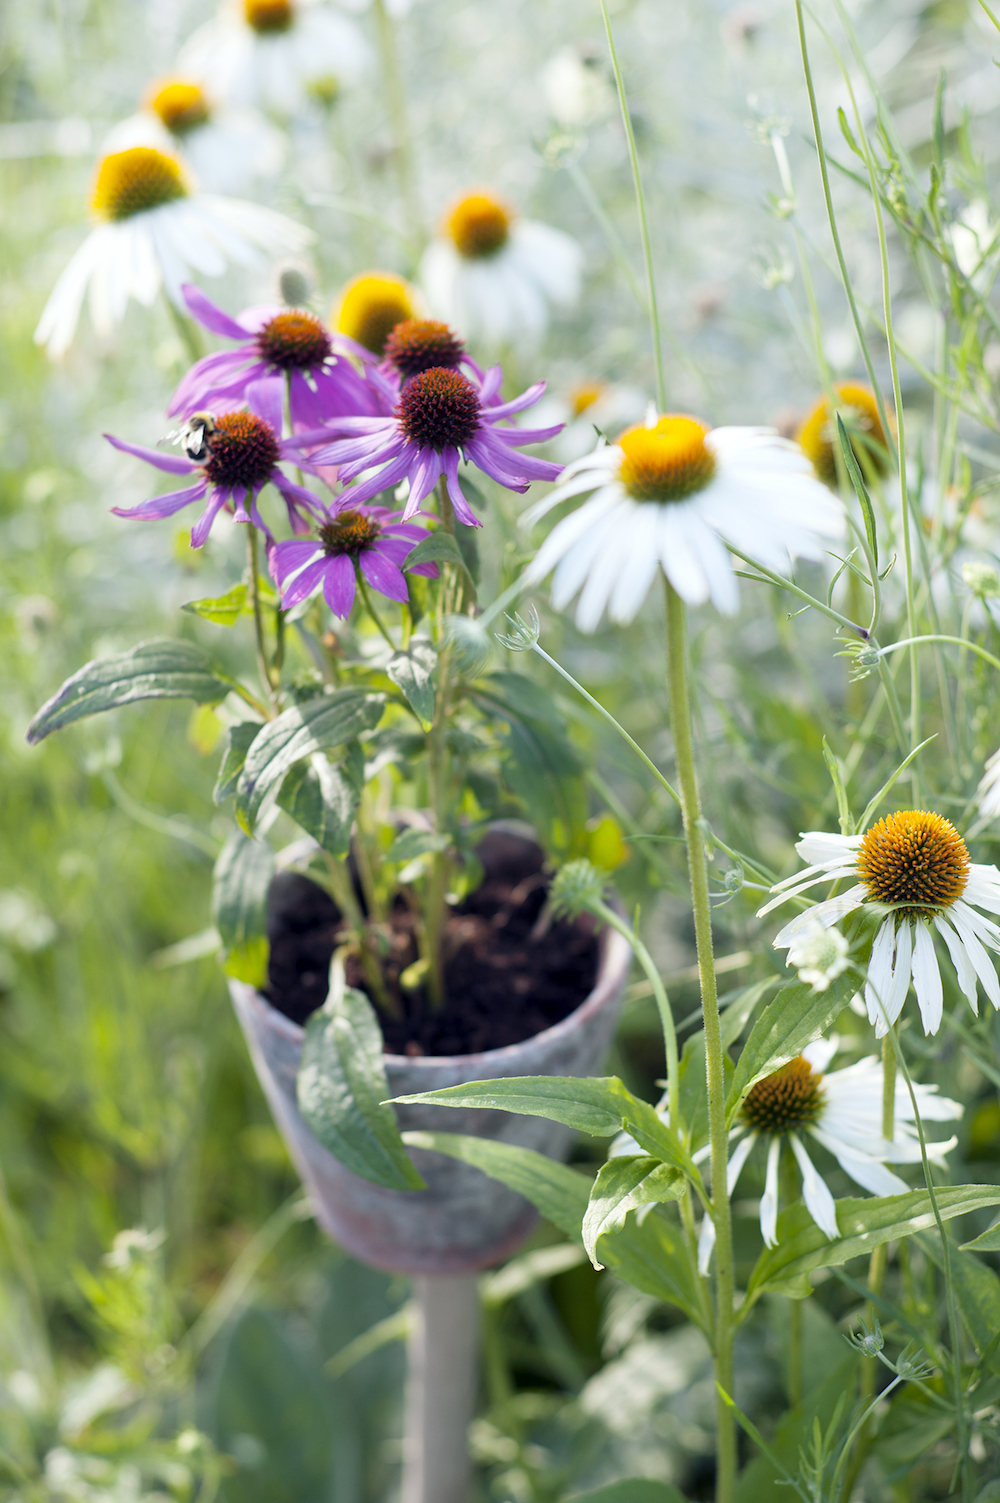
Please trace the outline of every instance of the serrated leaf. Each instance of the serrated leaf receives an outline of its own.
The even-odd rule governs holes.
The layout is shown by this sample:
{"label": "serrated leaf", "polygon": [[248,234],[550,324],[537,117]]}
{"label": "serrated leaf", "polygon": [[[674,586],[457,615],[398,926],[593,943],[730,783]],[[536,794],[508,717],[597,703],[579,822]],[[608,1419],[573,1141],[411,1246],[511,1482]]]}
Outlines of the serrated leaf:
{"label": "serrated leaf", "polygon": [[233,683],[199,645],[181,640],[151,639],[122,654],[92,660],[70,677],[40,710],[28,728],[26,739],[33,746],[57,729],[86,717],[149,698],[187,698],[199,703],[213,703],[225,698]]}
{"label": "serrated leaf", "polygon": [[182,610],[221,625],[229,627],[234,626],[241,616],[253,613],[253,608],[247,599],[247,584],[241,583],[236,585],[221,597],[199,599],[182,604]]}
{"label": "serrated leaf", "polygon": [[434,676],[437,665],[437,652],[428,641],[418,640],[412,642],[408,650],[395,652],[390,659],[386,670],[389,678],[401,691],[425,729],[429,729],[434,719],[436,698]]}
{"label": "serrated leaf", "polygon": [[406,863],[430,852],[440,852],[448,849],[451,843],[447,835],[408,827],[395,836],[385,856],[386,860],[392,863]]}
{"label": "serrated leaf", "polygon": [[235,793],[238,780],[243,768],[249,748],[262,726],[261,722],[245,721],[228,728],[222,757],[212,797],[215,804],[220,805]]}
{"label": "serrated leaf", "polygon": [[292,766],[317,752],[336,746],[377,725],[384,708],[384,696],[348,687],[292,707],[265,725],[250,747],[237,788],[236,816],[243,829],[250,831],[269,797],[283,781]]}
{"label": "serrated leaf", "polygon": [[[434,1132],[405,1132],[403,1138],[408,1145],[446,1154],[476,1167],[524,1196],[551,1222],[576,1242],[582,1242],[582,1224],[589,1202],[591,1181],[577,1170],[551,1160],[537,1152],[498,1140]],[[681,1229],[654,1212],[639,1226],[629,1221],[622,1232],[606,1240],[602,1253],[607,1267],[638,1290],[680,1307],[699,1328],[705,1331],[707,1322],[698,1276],[689,1256]]]}
{"label": "serrated leaf", "polygon": [[600,1270],[604,1266],[597,1258],[596,1249],[598,1240],[605,1235],[612,1235],[622,1230],[629,1213],[644,1205],[672,1201],[680,1198],[685,1186],[684,1177],[678,1170],[667,1166],[651,1155],[611,1157],[600,1169],[594,1183],[582,1225],[584,1247],[594,1267]]}
{"label": "serrated leaf", "polygon": [[213,879],[212,912],[222,943],[224,955],[223,965],[228,974],[257,986],[264,984],[267,974],[268,946],[266,936],[266,898],[275,869],[274,854],[266,842],[254,840],[237,830],[226,842],[216,862]]}
{"label": "serrated leaf", "polygon": [[401,1190],[423,1189],[426,1185],[406,1153],[392,1108],[383,1104],[388,1091],[384,1066],[383,1039],[373,1008],[365,994],[353,988],[333,986],[326,1004],[308,1019],[297,1080],[298,1105],[306,1122],[322,1144],[354,1174],[386,1188]]}
{"label": "serrated leaf", "polygon": [[336,857],[346,857],[349,853],[351,831],[360,796],[356,788],[340,768],[332,765],[322,753],[316,753],[306,762],[297,764],[287,773],[277,796],[277,804],[325,850]]}
{"label": "serrated leaf", "polygon": [[452,535],[442,528],[430,533],[417,544],[406,557],[401,567],[405,571],[425,563],[451,563],[468,572],[460,550]]}
{"label": "serrated leaf", "polygon": [[[817,1269],[839,1265],[856,1256],[867,1255],[877,1246],[936,1226],[927,1190],[917,1190],[894,1196],[839,1200],[836,1207],[839,1237],[829,1241],[801,1203],[789,1207],[779,1215],[777,1228],[778,1244],[761,1254],[749,1280],[747,1305],[763,1291]],[[936,1200],[943,1220],[1000,1204],[1000,1186],[964,1185],[936,1189]]]}

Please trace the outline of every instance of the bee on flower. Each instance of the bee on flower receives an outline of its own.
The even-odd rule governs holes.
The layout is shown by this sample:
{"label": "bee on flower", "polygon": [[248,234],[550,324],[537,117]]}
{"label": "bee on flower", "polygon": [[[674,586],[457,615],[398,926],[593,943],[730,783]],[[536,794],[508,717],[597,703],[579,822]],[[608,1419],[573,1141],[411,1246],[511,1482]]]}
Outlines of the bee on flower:
{"label": "bee on flower", "polygon": [[583,250],[570,236],[537,221],[519,218],[509,206],[490,193],[478,192],[464,196],[447,212],[439,235],[428,247],[421,262],[420,281],[433,314],[462,330],[472,343],[495,349],[516,340],[529,341],[539,338],[548,326],[551,307],[570,308],[579,300]]}
{"label": "bee on flower", "polygon": [[206,507],[191,529],[191,546],[197,548],[204,544],[220,511],[230,511],[235,522],[252,523],[270,539],[272,535],[257,507],[258,495],[267,484],[273,484],[282,496],[293,532],[308,532],[310,517],[323,521],[326,513],[317,495],[289,479],[278,466],[287,460],[300,468],[313,468],[295,445],[282,439],[284,381],[273,377],[252,382],[245,390],[245,405],[192,414],[173,437],[181,448],[183,457],[132,444],[108,434],[104,435],[116,449],[140,458],[169,474],[197,476],[191,485],[147,500],[131,508],[112,507],[115,515],[134,520],[163,519],[208,498]]}
{"label": "bee on flower", "polygon": [[177,61],[179,69],[194,76],[211,78],[220,97],[233,105],[258,106],[284,118],[299,113],[317,86],[326,91],[356,81],[370,66],[369,46],[354,23],[321,0],[229,0],[217,15],[199,27],[184,46]]}
{"label": "bee on flower", "polygon": [[285,156],[285,143],[282,133],[254,110],[227,107],[218,103],[208,83],[186,77],[172,76],[155,80],[146,92],[141,110],[112,128],[103,146],[107,153],[148,145],[165,153],[183,156],[203,190],[211,192],[243,191],[258,177],[277,173]]}
{"label": "bee on flower", "polygon": [[[811,1218],[830,1240],[839,1236],[834,1195],[814,1164],[803,1138],[808,1137],[834,1157],[844,1172],[863,1189],[880,1196],[904,1193],[909,1186],[886,1165],[920,1163],[921,1152],[909,1090],[901,1078],[895,1082],[893,1140],[887,1142],[882,1135],[883,1073],[880,1059],[868,1057],[836,1070],[827,1069],[838,1049],[836,1036],[813,1043],[777,1071],[757,1082],[746,1096],[729,1140],[736,1145],[729,1159],[727,1178],[730,1195],[758,1140],[766,1150],[765,1186],[759,1209],[760,1230],[767,1247],[776,1246],[781,1154],[790,1149],[801,1176],[803,1200]],[[936,1085],[913,1086],[922,1122],[960,1119],[964,1110],[959,1103],[938,1095]],[[706,1274],[715,1237],[712,1217],[705,1216],[699,1240],[699,1270]],[[958,1140],[927,1142],[928,1158],[939,1166]]]}
{"label": "bee on flower", "polygon": [[207,276],[219,276],[231,261],[248,267],[259,263],[263,255],[299,254],[313,238],[312,232],[270,209],[243,200],[197,192],[185,166],[177,157],[150,146],[135,146],[107,155],[100,161],[91,198],[91,210],[98,223],[59,277],[43,311],[33,338],[56,359],[71,345],[87,291],[94,330],[103,338],[122,320],[130,298],[150,307],[162,286],[173,303],[183,310],[181,287],[193,269]]}
{"label": "bee on flower", "polygon": [[765,427],[712,428],[687,414],[658,416],[651,409],[646,420],[565,467],[554,490],[524,515],[523,525],[531,527],[563,501],[592,491],[585,504],[559,521],[524,574],[526,584],[538,583],[554,570],[552,604],[560,610],[580,591],[575,621],[582,631],[594,632],[606,608],[611,621],[624,625],[636,617],[660,568],[679,595],[691,606],[710,600],[723,614],[734,614],[738,603],[737,584],[726,543],[774,570],[786,569],[790,557],[822,558],[825,541],[839,538],[843,528],[843,505],[816,479],[802,449]]}
{"label": "bee on flower", "polygon": [[987,950],[1000,951],[1000,926],[976,910],[1000,914],[1000,873],[996,866],[972,863],[965,843],[951,822],[930,810],[907,810],[888,815],[860,835],[847,836],[818,832],[805,832],[795,849],[807,867],[771,888],[776,895],[759,910],[759,917],[822,882],[847,881],[852,884],[842,893],[815,905],[786,924],[773,941],[775,948],[789,948],[816,924],[828,927],[863,905],[874,905],[882,917],[872,945],[864,992],[868,1015],[878,1037],[884,1037],[901,1012],[912,981],[925,1034],[936,1033],[942,1020],[943,990],[935,934],[943,940],[957,974],[958,982],[974,1012],[978,1012],[978,983],[996,1008],[1000,1010],[1000,980]]}

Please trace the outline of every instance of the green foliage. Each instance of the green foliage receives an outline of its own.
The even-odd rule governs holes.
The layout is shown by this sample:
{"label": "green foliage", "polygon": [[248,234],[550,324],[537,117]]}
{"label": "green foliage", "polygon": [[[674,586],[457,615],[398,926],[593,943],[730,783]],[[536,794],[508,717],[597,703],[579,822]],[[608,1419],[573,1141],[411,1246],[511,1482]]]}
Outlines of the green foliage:
{"label": "green foliage", "polygon": [[227,974],[256,986],[264,985],[267,975],[268,945],[266,936],[265,907],[268,889],[275,870],[273,853],[268,845],[236,830],[221,851],[215,867],[212,901],[213,917],[222,941],[225,968]]}
{"label": "green foliage", "polygon": [[596,1246],[599,1238],[621,1232],[629,1213],[647,1205],[675,1201],[685,1192],[685,1180],[679,1170],[669,1168],[656,1159],[645,1155],[635,1157],[617,1157],[609,1159],[598,1171],[582,1226],[584,1246],[595,1268],[603,1267],[596,1257]]}
{"label": "green foliage", "polygon": [[386,670],[390,679],[403,693],[424,729],[429,729],[434,718],[435,698],[434,674],[437,663],[437,654],[431,643],[424,641],[415,641],[407,651],[395,652],[390,659]]}
{"label": "green foliage", "polygon": [[345,858],[349,850],[352,825],[360,800],[360,792],[343,768],[332,764],[324,754],[316,753],[306,763],[298,762],[286,775],[275,801],[296,823],[315,839],[323,850],[336,857]]}

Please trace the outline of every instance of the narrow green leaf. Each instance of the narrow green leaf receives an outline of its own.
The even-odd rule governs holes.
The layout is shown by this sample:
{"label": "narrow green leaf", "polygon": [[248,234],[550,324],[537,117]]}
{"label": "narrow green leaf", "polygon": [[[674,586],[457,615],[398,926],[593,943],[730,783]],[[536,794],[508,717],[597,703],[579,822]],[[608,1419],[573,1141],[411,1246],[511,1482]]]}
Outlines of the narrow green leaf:
{"label": "narrow green leaf", "polygon": [[404,571],[409,570],[420,564],[432,562],[453,564],[467,572],[465,562],[452,534],[440,529],[430,533],[417,544],[406,557],[401,567]]}
{"label": "narrow green leaf", "polygon": [[647,1204],[669,1202],[680,1198],[685,1186],[684,1177],[677,1169],[669,1168],[651,1155],[612,1157],[600,1169],[593,1186],[588,1207],[582,1225],[584,1247],[594,1267],[600,1270],[604,1266],[598,1259],[596,1251],[598,1239],[622,1231],[629,1212]]}
{"label": "narrow green leaf", "polygon": [[[935,1227],[935,1221],[926,1189],[893,1196],[837,1201],[837,1221],[841,1236],[829,1241],[800,1202],[780,1213],[777,1229],[778,1245],[763,1252],[752,1273],[748,1287],[748,1303],[766,1289],[777,1287],[780,1281],[826,1267],[839,1265],[854,1257],[869,1254],[876,1246]],[[964,1185],[936,1189],[937,1204],[943,1221],[1000,1204],[1000,1186]]]}
{"label": "narrow green leaf", "polygon": [[233,627],[242,615],[253,614],[253,608],[247,598],[248,592],[246,583],[239,583],[222,596],[215,598],[205,598],[184,603],[180,608],[184,611],[227,627]]}
{"label": "narrow green leaf", "polygon": [[141,643],[124,653],[92,660],[70,677],[36,715],[28,729],[27,740],[33,746],[54,731],[83,718],[147,698],[187,698],[199,703],[213,703],[224,699],[232,683],[199,645],[181,640],[155,639]]}
{"label": "narrow green leaf", "polygon": [[292,766],[315,753],[342,744],[362,731],[376,727],[383,713],[384,696],[355,688],[345,688],[290,708],[264,726],[250,747],[237,787],[236,816],[242,827],[249,832],[269,797],[279,786]]}
{"label": "narrow green leaf", "polygon": [[350,839],[354,816],[360,800],[359,793],[340,768],[331,764],[323,753],[315,753],[308,762],[296,764],[286,775],[277,797],[277,804],[325,850],[337,857],[346,857],[350,848]]}
{"label": "narrow green leaf", "polygon": [[327,1003],[307,1021],[297,1084],[298,1105],[306,1122],[323,1145],[353,1173],[383,1187],[400,1190],[426,1188],[405,1150],[391,1106],[383,1104],[388,1090],[384,1067],[383,1039],[372,1005],[360,990],[333,984]]}
{"label": "narrow green leaf", "polygon": [[838,120],[841,132],[850,150],[864,161],[864,154],[856,140],[847,119],[846,114],[842,107],[838,107]]}
{"label": "narrow green leaf", "polygon": [[212,797],[215,804],[220,805],[234,793],[250,746],[262,727],[261,722],[245,721],[229,727],[226,734],[222,759]]}
{"label": "narrow green leaf", "polygon": [[867,539],[875,567],[878,567],[878,555],[877,532],[874,512],[869,494],[849,436],[841,414],[837,413],[836,417],[839,441],[848,474],[862,510]]}
{"label": "narrow green leaf", "polygon": [[853,835],[854,829],[849,800],[843,778],[843,769],[839,760],[833,752],[824,736],[822,742],[823,757],[831,776],[837,799],[841,833],[848,836]]}
{"label": "narrow green leaf", "polygon": [[587,1261],[586,1253],[579,1245],[565,1243],[537,1248],[512,1259],[495,1272],[484,1275],[480,1281],[479,1292],[484,1305],[498,1307],[524,1291],[559,1274],[579,1266]]}
{"label": "narrow green leaf", "polygon": [[224,951],[224,968],[228,974],[258,987],[266,981],[268,954],[265,911],[267,894],[275,869],[273,852],[266,842],[253,839],[237,830],[225,844],[216,862],[213,881],[212,910]]}
{"label": "narrow green leaf", "polygon": [[415,640],[407,651],[396,651],[390,660],[386,670],[389,678],[401,691],[425,729],[429,729],[434,718],[436,697],[434,682],[434,675],[437,665],[437,654],[432,644],[423,640]]}
{"label": "narrow green leaf", "polygon": [[858,831],[865,831],[869,821],[882,800],[914,759],[932,740],[937,739],[935,734],[926,739],[910,752],[868,803],[858,823]]}
{"label": "narrow green leaf", "polygon": [[974,1239],[960,1245],[962,1251],[973,1252],[989,1252],[1000,1251],[1000,1220],[994,1225]]}

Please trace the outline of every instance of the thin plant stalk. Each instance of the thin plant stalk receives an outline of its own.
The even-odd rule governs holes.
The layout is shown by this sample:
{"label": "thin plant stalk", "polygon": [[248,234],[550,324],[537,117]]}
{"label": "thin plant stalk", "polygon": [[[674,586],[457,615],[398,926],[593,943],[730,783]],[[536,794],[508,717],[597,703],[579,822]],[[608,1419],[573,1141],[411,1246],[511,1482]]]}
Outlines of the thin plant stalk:
{"label": "thin plant stalk", "polygon": [[[716,1300],[714,1346],[717,1385],[727,1394],[733,1390],[734,1266],[730,1202],[727,1183],[728,1139],[725,1112],[725,1053],[722,1037],[714,961],[707,855],[703,831],[693,736],[693,723],[689,677],[685,604],[669,582],[665,581],[667,612],[667,645],[671,720],[687,849],[705,1038],[713,1220],[716,1237]],[[721,1395],[717,1398],[717,1466],[716,1503],[733,1503],[736,1467],[736,1428],[733,1413]]]}
{"label": "thin plant stalk", "polygon": [[258,543],[256,527],[252,523],[248,527],[248,561],[254,621],[258,669],[262,684],[271,701],[273,708],[277,709],[276,687],[268,657],[264,627],[258,567]]}
{"label": "thin plant stalk", "polygon": [[673,1130],[679,1132],[680,1128],[679,1066],[676,1032],[670,1002],[658,970],[647,948],[639,936],[624,919],[605,903],[597,902],[590,905],[590,911],[625,938],[631,947],[650,984],[659,1014],[665,1045],[670,1125]]}

